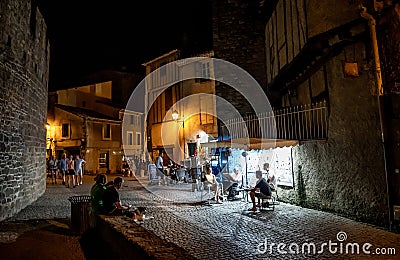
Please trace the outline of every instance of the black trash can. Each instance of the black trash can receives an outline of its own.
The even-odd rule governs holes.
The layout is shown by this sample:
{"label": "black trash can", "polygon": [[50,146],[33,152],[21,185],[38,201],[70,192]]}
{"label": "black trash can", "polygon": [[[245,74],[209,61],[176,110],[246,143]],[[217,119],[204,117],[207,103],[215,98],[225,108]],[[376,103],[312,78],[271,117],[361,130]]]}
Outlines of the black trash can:
{"label": "black trash can", "polygon": [[79,196],[73,196],[67,199],[71,202],[71,228],[72,232],[78,234],[82,234],[91,227],[91,196],[89,195],[83,195]]}

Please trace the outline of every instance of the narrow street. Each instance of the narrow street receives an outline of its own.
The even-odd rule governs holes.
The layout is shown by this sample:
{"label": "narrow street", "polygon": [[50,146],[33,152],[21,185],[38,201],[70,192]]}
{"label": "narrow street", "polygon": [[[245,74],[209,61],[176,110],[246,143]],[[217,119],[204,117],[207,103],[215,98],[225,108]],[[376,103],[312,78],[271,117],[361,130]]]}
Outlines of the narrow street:
{"label": "narrow street", "polygon": [[[209,195],[192,192],[190,184],[172,185],[167,186],[149,185],[147,180],[127,177],[120,191],[121,199],[124,203],[136,206],[144,206],[148,209],[147,218],[141,225],[167,241],[172,242],[185,249],[198,259],[270,259],[303,259],[308,257],[323,259],[363,259],[369,256],[375,259],[397,259],[400,252],[400,234],[391,232],[332,214],[303,208],[284,203],[275,206],[275,211],[253,212],[246,211],[250,204],[242,200],[226,201],[222,204],[199,203]],[[6,259],[56,259],[61,257],[65,259],[91,259],[96,257],[105,258],[105,253],[112,257],[112,252],[107,252],[106,246],[99,246],[100,241],[96,241],[88,235],[81,237],[72,234],[69,230],[71,207],[68,197],[76,195],[88,195],[94,176],[85,176],[84,185],[68,189],[59,184],[55,185],[48,184],[45,194],[34,203],[22,211],[13,218],[0,224],[1,237],[0,251]],[[355,249],[351,245],[359,244],[359,253]],[[109,181],[116,176],[109,175]]]}

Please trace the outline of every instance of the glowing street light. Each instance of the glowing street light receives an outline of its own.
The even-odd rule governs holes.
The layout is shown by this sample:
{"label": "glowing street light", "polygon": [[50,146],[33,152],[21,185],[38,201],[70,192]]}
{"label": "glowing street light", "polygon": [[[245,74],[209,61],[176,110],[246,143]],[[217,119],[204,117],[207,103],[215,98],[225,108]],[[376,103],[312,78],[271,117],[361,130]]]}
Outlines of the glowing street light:
{"label": "glowing street light", "polygon": [[[183,136],[183,140],[185,140],[185,135],[184,124],[184,120],[178,120],[179,116],[179,112],[178,114],[177,110],[174,110],[172,113],[172,119],[176,121],[178,124],[178,122],[182,122]],[[185,156],[186,151],[185,147],[186,145],[184,142],[183,146],[184,150],[184,158]]]}
{"label": "glowing street light", "polygon": [[173,120],[177,120],[179,118],[179,114],[175,109],[172,113],[172,116]]}

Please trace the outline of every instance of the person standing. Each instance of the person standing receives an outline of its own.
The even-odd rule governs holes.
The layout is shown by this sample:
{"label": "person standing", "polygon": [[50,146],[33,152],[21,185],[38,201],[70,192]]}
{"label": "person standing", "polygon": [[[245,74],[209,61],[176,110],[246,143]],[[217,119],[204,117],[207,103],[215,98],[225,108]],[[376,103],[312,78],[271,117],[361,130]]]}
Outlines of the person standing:
{"label": "person standing", "polygon": [[157,169],[158,181],[158,185],[160,185],[160,181],[162,177],[163,180],[165,185],[166,183],[164,172],[163,163],[163,157],[164,153],[162,152],[161,151],[157,159],[156,165]]}
{"label": "person standing", "polygon": [[62,175],[62,185],[65,185],[66,176],[67,172],[66,160],[67,160],[65,152],[64,154],[63,152],[62,157],[60,160],[60,171]]}
{"label": "person standing", "polygon": [[267,181],[270,186],[271,190],[274,190],[275,192],[276,186],[276,179],[274,174],[270,172],[270,167],[269,163],[264,163],[263,168],[266,172],[267,177]]}
{"label": "person standing", "polygon": [[71,178],[72,180],[72,187],[76,187],[75,186],[75,167],[73,157],[73,155],[70,155],[68,159],[66,160],[67,172],[67,188],[71,187],[70,185],[71,183]]}
{"label": "person standing", "polygon": [[82,185],[83,183],[83,171],[82,166],[86,161],[82,158],[80,158],[79,154],[76,155],[75,164],[75,170],[76,186]]}
{"label": "person standing", "polygon": [[57,184],[56,179],[57,179],[58,167],[58,161],[56,157],[52,156],[51,157],[51,158],[49,162],[50,171],[51,171],[52,184]]}

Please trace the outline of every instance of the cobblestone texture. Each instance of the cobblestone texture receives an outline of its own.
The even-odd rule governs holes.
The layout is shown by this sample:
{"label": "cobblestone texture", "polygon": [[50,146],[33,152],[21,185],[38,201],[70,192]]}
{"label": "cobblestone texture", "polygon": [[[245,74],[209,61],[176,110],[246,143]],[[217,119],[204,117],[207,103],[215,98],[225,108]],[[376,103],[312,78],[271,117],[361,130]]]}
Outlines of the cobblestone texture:
{"label": "cobblestone texture", "polygon": [[[167,243],[172,243],[184,249],[194,258],[201,259],[303,259],[311,258],[326,259],[399,259],[400,249],[400,235],[374,226],[358,222],[329,213],[299,207],[284,203],[275,206],[275,211],[248,212],[247,208],[251,206],[247,201],[226,201],[222,204],[215,204],[211,201],[210,206],[199,202],[207,196],[201,196],[200,192],[191,192],[191,186],[186,184],[165,186],[149,186],[145,180],[138,182],[132,178],[127,178],[120,192],[123,203],[147,207],[149,219],[139,224],[144,228],[156,234]],[[70,204],[68,200],[69,196],[88,194],[93,181],[93,176],[85,176],[85,185],[72,189],[68,189],[59,185],[48,185],[46,193],[33,204],[26,208],[13,218],[17,220],[28,219],[62,218],[70,217]],[[318,252],[322,243],[338,243],[337,249],[342,243],[344,253],[347,243],[358,243],[361,249],[362,244],[369,243],[373,246],[368,249],[372,252],[378,248],[393,248],[397,251],[395,255],[359,254],[331,253],[326,246],[321,254],[284,254],[278,251],[277,244],[286,243],[284,250],[288,250],[290,244],[297,245],[301,248],[304,243],[315,244]],[[271,252],[262,253],[258,251],[258,246],[266,240],[269,247],[275,242]],[[348,237],[340,243],[337,238],[338,233]]]}

